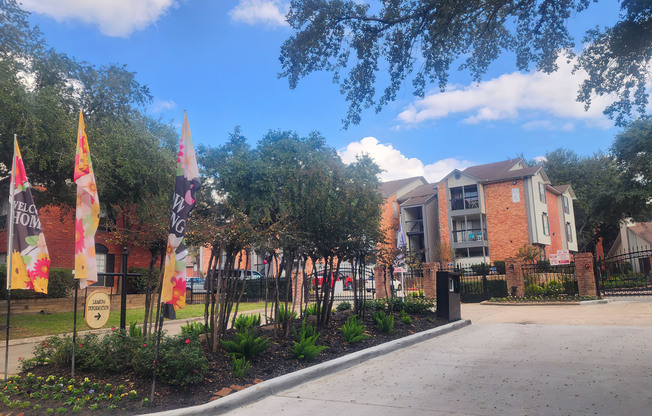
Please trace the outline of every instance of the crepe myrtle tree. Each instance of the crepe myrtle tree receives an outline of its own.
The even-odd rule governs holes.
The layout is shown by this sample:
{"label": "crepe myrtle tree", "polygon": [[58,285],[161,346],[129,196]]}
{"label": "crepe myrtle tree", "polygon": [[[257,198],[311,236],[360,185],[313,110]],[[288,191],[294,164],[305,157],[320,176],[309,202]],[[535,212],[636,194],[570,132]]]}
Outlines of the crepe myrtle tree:
{"label": "crepe myrtle tree", "polygon": [[[618,21],[613,26],[589,30],[581,41],[588,45],[578,55],[574,50],[577,40],[571,35],[568,25],[572,16],[583,12],[599,0],[435,0],[420,2],[406,0],[361,2],[353,0],[293,0],[286,20],[295,32],[282,45],[280,57],[282,69],[278,76],[288,78],[290,88],[296,88],[301,78],[318,71],[329,71],[350,105],[343,121],[344,127],[359,123],[362,110],[373,107],[378,112],[390,102],[395,100],[398,92],[411,80],[414,96],[423,97],[430,85],[435,84],[444,92],[453,64],[459,60],[463,63],[456,69],[469,72],[475,82],[480,81],[493,61],[505,52],[513,53],[517,70],[526,71],[532,68],[547,73],[557,71],[557,58],[575,59],[576,69],[586,71],[587,77],[579,88],[577,99],[588,108],[595,95],[614,95],[616,100],[603,111],[619,125],[626,124],[633,110],[643,115],[648,102],[646,83],[651,78],[649,69],[652,56],[652,3],[648,0],[619,0],[621,11]],[[379,72],[386,83],[379,93]]]}

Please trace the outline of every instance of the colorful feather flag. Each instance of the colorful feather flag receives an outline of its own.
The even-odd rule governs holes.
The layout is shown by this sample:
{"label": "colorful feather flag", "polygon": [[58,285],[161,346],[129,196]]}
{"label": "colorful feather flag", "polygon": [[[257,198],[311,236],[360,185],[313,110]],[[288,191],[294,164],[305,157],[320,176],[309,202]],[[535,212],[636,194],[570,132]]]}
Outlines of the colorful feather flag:
{"label": "colorful feather flag", "polygon": [[197,163],[186,113],[184,111],[184,117],[177,164],[170,228],[165,261],[165,271],[161,298],[162,302],[173,305],[175,309],[185,308],[186,292],[186,266],[187,248],[185,242],[186,223],[190,212],[195,207],[195,193],[200,187],[200,183]]}
{"label": "colorful feather flag", "polygon": [[14,138],[14,154],[12,166],[10,185],[10,217],[9,244],[8,251],[10,255],[8,262],[10,272],[7,281],[7,289],[32,289],[38,292],[47,293],[50,263],[50,259],[38,215],[38,211],[33,199],[18,144]]}
{"label": "colorful feather flag", "polygon": [[90,155],[88,141],[85,131],[83,116],[80,110],[74,174],[74,181],[77,185],[76,217],[75,224],[75,278],[80,279],[80,289],[97,282],[97,269],[94,237],[99,224],[100,216],[100,208],[95,178]]}

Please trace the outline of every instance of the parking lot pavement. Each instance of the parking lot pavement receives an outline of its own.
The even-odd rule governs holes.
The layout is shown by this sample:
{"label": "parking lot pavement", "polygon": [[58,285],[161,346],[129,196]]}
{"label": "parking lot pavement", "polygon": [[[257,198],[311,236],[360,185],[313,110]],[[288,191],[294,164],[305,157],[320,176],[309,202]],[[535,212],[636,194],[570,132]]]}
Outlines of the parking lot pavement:
{"label": "parking lot pavement", "polygon": [[397,415],[632,415],[652,415],[652,302],[613,302],[598,305],[525,306],[462,305],[462,317],[471,319],[475,324],[459,330],[395,352],[388,356],[378,357],[339,373],[327,376],[279,393],[226,414],[231,415],[368,415],[372,416]]}

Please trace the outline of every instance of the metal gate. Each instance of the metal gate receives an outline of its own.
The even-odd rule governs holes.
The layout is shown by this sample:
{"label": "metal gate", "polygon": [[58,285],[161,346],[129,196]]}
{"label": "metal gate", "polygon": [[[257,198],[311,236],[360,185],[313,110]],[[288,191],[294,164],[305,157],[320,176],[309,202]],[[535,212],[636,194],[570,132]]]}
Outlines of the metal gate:
{"label": "metal gate", "polygon": [[652,250],[649,246],[647,249],[641,249],[637,251],[629,252],[603,259],[599,259],[596,264],[596,276],[601,294],[607,296],[648,296],[652,295],[652,275],[651,270]]}

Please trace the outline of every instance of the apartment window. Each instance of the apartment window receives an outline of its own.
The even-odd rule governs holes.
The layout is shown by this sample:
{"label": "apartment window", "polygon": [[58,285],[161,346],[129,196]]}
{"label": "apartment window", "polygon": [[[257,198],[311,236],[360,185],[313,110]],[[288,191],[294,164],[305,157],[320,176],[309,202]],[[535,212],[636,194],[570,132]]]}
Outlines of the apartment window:
{"label": "apartment window", "polygon": [[563,205],[563,209],[564,213],[569,214],[570,214],[569,203],[569,201],[567,197],[566,196],[562,196]]}
{"label": "apartment window", "polygon": [[566,232],[567,242],[573,242],[573,236],[572,227],[570,222],[566,222]]}
{"label": "apartment window", "polygon": [[546,203],[546,187],[544,183],[539,182],[538,184],[539,186],[539,194],[540,200],[542,203]]}
{"label": "apartment window", "polygon": [[7,264],[7,253],[0,253],[0,264]]}
{"label": "apartment window", "polygon": [[451,209],[456,210],[471,209],[478,208],[479,206],[478,192],[477,185],[469,185],[467,186],[451,188]]}
{"label": "apartment window", "polygon": [[544,235],[549,236],[550,234],[549,227],[548,214],[546,213],[542,213],[542,217],[543,233]]}
{"label": "apartment window", "polygon": [[398,205],[396,201],[394,201],[393,204],[393,216],[394,218],[398,218]]}

